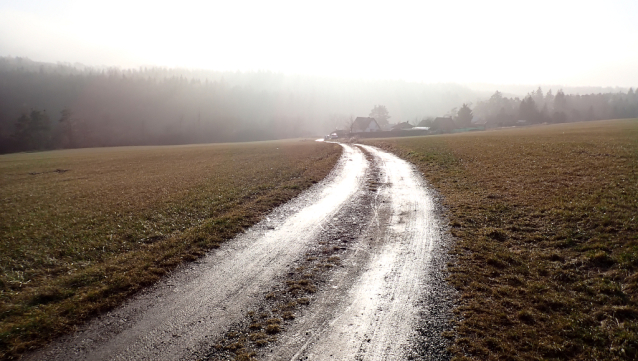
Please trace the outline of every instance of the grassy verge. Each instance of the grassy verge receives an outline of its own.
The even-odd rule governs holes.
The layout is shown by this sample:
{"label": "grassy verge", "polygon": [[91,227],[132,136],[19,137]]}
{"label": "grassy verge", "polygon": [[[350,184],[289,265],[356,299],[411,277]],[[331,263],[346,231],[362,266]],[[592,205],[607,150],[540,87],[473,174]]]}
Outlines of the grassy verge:
{"label": "grassy verge", "polygon": [[55,336],[68,331],[91,316],[115,306],[137,290],[156,281],[169,270],[185,261],[193,260],[258,221],[265,212],[295,196],[327,175],[340,155],[340,146],[313,142],[288,141],[217,145],[118,148],[60,151],[0,156],[0,359],[11,359],[32,348],[40,346]]}
{"label": "grassy verge", "polygon": [[449,266],[451,283],[460,291],[460,303],[456,310],[458,319],[452,347],[455,359],[522,360],[555,360],[562,359],[591,360],[636,359],[638,355],[638,120],[615,120],[442,136],[365,141],[391,151],[416,164],[431,184],[444,195],[453,234],[457,240],[454,250],[457,261]]}

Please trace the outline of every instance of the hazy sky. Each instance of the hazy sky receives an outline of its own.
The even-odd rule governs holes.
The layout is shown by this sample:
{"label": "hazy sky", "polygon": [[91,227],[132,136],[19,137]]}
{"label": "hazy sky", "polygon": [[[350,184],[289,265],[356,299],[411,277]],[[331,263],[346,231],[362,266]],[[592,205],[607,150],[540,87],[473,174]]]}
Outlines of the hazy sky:
{"label": "hazy sky", "polygon": [[281,72],[353,77],[402,79],[410,81],[471,83],[592,85],[607,86],[638,86],[638,1],[569,1],[555,0],[515,1],[472,0],[464,1],[286,1],[270,0],[178,1],[0,0],[0,56],[24,56],[36,61],[83,63],[89,65],[132,67],[153,65],[228,70],[269,70]]}

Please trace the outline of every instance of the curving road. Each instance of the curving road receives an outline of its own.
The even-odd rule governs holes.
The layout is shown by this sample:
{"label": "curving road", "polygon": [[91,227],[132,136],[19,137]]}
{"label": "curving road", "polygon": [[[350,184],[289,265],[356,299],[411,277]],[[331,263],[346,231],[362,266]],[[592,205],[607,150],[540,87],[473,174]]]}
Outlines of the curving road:
{"label": "curving road", "polygon": [[130,300],[125,305],[90,322],[72,335],[64,337],[46,348],[25,357],[29,360],[176,360],[199,358],[239,319],[250,309],[258,306],[268,292],[290,268],[322,239],[336,237],[334,229],[348,229],[352,235],[340,267],[333,271],[301,315],[289,323],[275,344],[261,350],[257,358],[277,360],[395,360],[422,357],[446,359],[445,344],[439,333],[449,325],[449,288],[440,276],[446,259],[446,242],[432,195],[419,173],[409,163],[371,146],[342,144],[344,152],[336,167],[326,179],[290,202],[276,209],[263,221],[200,260],[185,266]]}

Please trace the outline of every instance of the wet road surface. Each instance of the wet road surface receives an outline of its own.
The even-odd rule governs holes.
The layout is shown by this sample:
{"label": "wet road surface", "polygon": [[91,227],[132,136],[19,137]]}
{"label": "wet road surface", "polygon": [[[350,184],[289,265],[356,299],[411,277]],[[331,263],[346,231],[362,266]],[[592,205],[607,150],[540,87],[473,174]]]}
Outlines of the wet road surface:
{"label": "wet road surface", "polygon": [[334,229],[344,229],[351,240],[340,267],[327,275],[329,279],[313,297],[311,304],[293,321],[285,325],[278,341],[260,351],[257,358],[276,360],[397,360],[415,358],[446,359],[445,342],[440,336],[440,330],[448,327],[449,309],[449,289],[440,276],[446,256],[446,240],[433,196],[420,175],[411,165],[393,155],[368,146],[342,144],[343,154],[332,173],[323,181],[290,202],[276,209],[263,221],[198,261],[182,267],[152,287],[134,297],[121,307],[90,322],[77,332],[26,358],[34,360],[184,360],[201,358],[232,324],[258,305],[273,286],[310,249],[322,239],[336,237]]}

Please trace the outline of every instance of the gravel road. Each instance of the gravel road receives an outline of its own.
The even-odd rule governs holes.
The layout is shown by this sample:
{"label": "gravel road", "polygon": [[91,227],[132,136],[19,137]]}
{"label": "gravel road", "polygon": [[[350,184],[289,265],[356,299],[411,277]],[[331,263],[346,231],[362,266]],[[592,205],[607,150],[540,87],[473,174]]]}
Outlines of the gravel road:
{"label": "gravel road", "polygon": [[63,337],[44,349],[25,357],[29,360],[187,360],[211,357],[210,350],[226,332],[252,309],[259,309],[268,293],[310,252],[321,244],[335,240],[343,242],[340,266],[326,271],[310,303],[294,320],[286,321],[277,341],[257,351],[257,358],[275,360],[369,360],[448,359],[447,342],[439,335],[449,327],[452,291],[445,281],[444,270],[449,242],[439,214],[436,198],[414,167],[393,155],[369,146],[342,144],[344,150],[341,159],[327,178],[288,203],[274,210],[266,219],[196,262],[185,265],[150,288],[140,293],[119,308],[90,322],[71,335]]}

